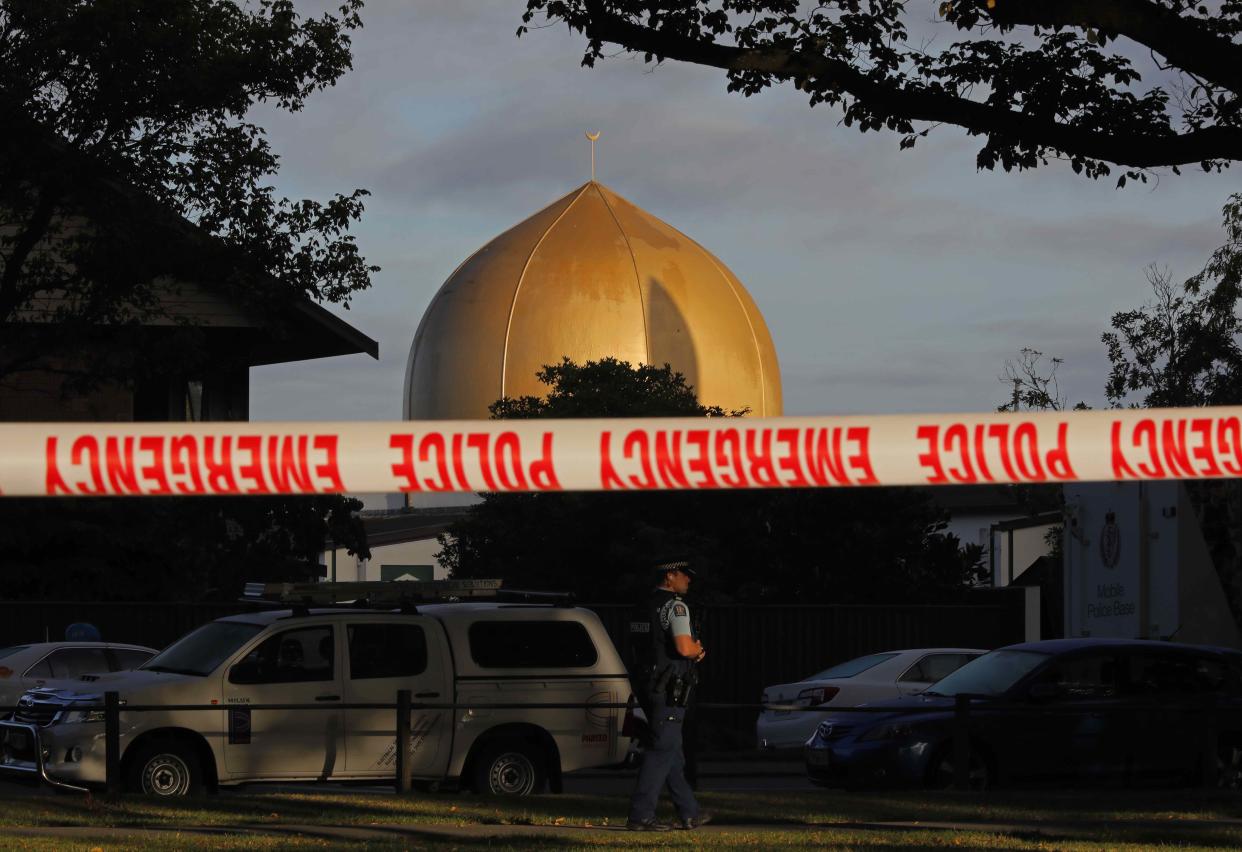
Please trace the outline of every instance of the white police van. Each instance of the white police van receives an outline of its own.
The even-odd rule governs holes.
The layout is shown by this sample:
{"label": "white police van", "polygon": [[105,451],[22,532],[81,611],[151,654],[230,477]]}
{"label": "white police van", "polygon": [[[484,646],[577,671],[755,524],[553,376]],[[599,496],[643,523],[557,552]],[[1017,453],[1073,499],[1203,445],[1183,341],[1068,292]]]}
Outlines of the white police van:
{"label": "white police van", "polygon": [[[184,636],[137,670],[104,675],[75,689],[31,690],[22,697],[13,719],[0,723],[0,768],[59,786],[90,787],[105,783],[105,716],[101,709],[106,691],[120,693],[119,768],[126,790],[177,797],[223,785],[275,780],[392,780],[396,771],[396,695],[409,689],[413,703],[408,755],[411,777],[428,785],[459,783],[495,795],[522,795],[560,787],[561,772],[623,763],[632,743],[623,730],[631,689],[626,669],[596,614],[566,602],[534,603],[532,593],[505,593],[499,581],[464,580],[435,582],[275,584],[248,587],[248,596],[296,604],[293,608],[223,617]],[[365,605],[316,608],[349,599]]]}

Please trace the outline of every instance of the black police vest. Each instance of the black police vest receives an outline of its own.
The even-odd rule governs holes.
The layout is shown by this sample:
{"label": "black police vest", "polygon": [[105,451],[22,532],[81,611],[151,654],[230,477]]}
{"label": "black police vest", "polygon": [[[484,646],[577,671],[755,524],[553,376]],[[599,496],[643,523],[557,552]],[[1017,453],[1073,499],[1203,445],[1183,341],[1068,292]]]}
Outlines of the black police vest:
{"label": "black police vest", "polygon": [[640,672],[659,673],[671,667],[680,670],[686,666],[686,661],[678,652],[672,635],[661,623],[661,611],[669,601],[681,598],[670,590],[656,588],[644,603],[635,610],[630,620],[630,638],[631,654],[636,674]]}

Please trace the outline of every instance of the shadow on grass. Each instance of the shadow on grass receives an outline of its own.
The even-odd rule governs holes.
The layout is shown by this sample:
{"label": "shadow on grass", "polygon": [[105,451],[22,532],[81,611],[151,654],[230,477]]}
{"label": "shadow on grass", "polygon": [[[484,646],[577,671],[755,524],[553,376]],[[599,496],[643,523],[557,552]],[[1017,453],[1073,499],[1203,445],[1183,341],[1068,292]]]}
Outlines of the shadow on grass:
{"label": "shadow on grass", "polygon": [[1149,820],[1157,817],[1218,820],[1242,819],[1242,792],[1227,790],[1185,789],[1088,789],[1065,790],[1009,789],[984,792],[932,791],[904,791],[865,793],[826,792],[818,795],[790,797],[784,806],[778,799],[773,813],[787,813],[792,805],[808,815],[818,812],[828,814],[827,822],[847,813],[847,819],[874,820],[930,819],[949,820],[1059,820],[1072,821]]}
{"label": "shadow on grass", "polygon": [[1051,840],[1112,844],[1124,843],[1145,847],[1174,843],[1189,843],[1233,849],[1242,848],[1242,824],[1234,826],[1207,820],[1151,820],[1101,825],[1093,822],[1073,821],[1026,821],[997,822],[965,820],[961,821],[835,822],[811,826],[807,828],[834,831],[858,831],[897,835],[912,832],[936,832],[948,834],[992,834],[1039,843]]}
{"label": "shadow on grass", "polygon": [[[825,830],[889,821],[1011,824],[1045,837],[1055,826],[1066,830],[1056,835],[1097,839],[1103,836],[1136,843],[1154,838],[1166,842],[1173,834],[1200,843],[1224,842],[1237,847],[1242,830],[1210,821],[1242,819],[1242,794],[1236,791],[1192,790],[1112,790],[1065,791],[921,792],[848,793],[829,791],[754,793],[707,792],[699,797],[721,824]],[[327,789],[308,785],[304,790],[256,786],[173,802],[162,802],[135,796],[113,798],[19,792],[0,783],[0,825],[180,826],[222,826],[246,824],[279,830],[281,824],[367,826],[372,823],[410,825],[530,825],[623,823],[628,803],[624,796],[550,795],[511,800],[452,793],[396,795],[373,788]]]}

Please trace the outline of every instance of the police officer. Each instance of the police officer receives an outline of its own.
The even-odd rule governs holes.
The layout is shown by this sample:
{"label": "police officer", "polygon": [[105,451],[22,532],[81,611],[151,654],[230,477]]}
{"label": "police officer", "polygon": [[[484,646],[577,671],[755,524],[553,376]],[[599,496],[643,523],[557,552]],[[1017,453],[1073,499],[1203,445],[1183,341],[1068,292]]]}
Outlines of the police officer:
{"label": "police officer", "polygon": [[703,646],[693,634],[689,610],[682,596],[688,591],[694,572],[687,560],[662,561],[654,566],[658,584],[631,623],[631,646],[635,654],[634,683],[648,721],[649,735],[631,802],[627,828],[631,830],[664,831],[674,827],[655,819],[655,812],[661,787],[667,786],[678,816],[677,827],[690,830],[711,820],[711,816],[700,810],[692,790],[685,777],[682,743],[682,727],[695,681],[693,664],[705,658]]}

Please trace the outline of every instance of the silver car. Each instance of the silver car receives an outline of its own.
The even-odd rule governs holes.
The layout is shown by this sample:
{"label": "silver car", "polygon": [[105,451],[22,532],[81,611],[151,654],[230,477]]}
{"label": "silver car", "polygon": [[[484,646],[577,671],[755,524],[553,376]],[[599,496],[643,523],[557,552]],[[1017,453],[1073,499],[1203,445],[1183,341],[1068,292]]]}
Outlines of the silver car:
{"label": "silver car", "polygon": [[930,648],[891,651],[863,656],[837,665],[796,682],[769,686],[763,692],[762,703],[798,707],[824,707],[824,713],[798,709],[761,711],[757,721],[756,732],[760,748],[801,748],[830,710],[917,693],[986,652],[979,649],[947,648]]}
{"label": "silver car", "polygon": [[[12,708],[25,691],[36,688],[54,689],[81,686],[80,680],[82,676],[136,669],[157,653],[155,649],[138,645],[95,642],[42,642],[0,648],[0,708]],[[8,714],[8,710],[0,709],[0,718]]]}

